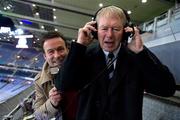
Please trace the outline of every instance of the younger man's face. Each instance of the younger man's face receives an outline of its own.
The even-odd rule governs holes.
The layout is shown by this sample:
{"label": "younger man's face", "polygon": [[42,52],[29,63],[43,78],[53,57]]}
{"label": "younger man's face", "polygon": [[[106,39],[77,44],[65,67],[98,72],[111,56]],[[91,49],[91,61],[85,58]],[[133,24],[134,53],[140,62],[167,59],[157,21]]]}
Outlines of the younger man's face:
{"label": "younger man's face", "polygon": [[61,66],[61,65],[64,60],[64,59],[68,53],[68,50],[63,39],[59,37],[55,38],[52,38],[48,40],[45,41],[43,46],[44,52],[44,57],[45,59],[48,63],[50,67]]}

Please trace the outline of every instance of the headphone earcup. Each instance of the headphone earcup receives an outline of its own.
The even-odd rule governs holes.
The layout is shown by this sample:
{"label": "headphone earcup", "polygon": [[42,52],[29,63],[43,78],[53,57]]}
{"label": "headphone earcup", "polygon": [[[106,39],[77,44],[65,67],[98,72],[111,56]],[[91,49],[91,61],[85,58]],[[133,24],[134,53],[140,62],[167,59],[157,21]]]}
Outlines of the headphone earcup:
{"label": "headphone earcup", "polygon": [[122,43],[125,44],[127,44],[128,39],[129,35],[127,32],[123,31]]}
{"label": "headphone earcup", "polygon": [[126,44],[127,45],[129,37],[132,37],[134,34],[134,26],[131,22],[127,22],[124,28],[127,27],[131,27],[133,30],[133,32],[125,32],[125,29],[124,31],[122,39],[122,42]]}
{"label": "headphone earcup", "polygon": [[[97,31],[95,31],[97,32],[93,31],[92,30],[93,39],[98,39]],[[94,26],[96,29],[97,30],[97,26],[97,22]]]}

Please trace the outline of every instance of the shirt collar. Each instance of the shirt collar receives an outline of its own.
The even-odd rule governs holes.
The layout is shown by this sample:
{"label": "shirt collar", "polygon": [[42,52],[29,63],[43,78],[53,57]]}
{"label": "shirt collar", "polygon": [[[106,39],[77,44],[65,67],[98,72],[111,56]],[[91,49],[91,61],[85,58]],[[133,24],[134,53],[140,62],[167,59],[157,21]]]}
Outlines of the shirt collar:
{"label": "shirt collar", "polygon": [[[116,58],[121,47],[121,43],[118,48],[119,49],[117,49],[114,51],[113,52],[115,58]],[[107,60],[109,52],[108,52],[104,50],[103,51],[105,55],[106,60]]]}

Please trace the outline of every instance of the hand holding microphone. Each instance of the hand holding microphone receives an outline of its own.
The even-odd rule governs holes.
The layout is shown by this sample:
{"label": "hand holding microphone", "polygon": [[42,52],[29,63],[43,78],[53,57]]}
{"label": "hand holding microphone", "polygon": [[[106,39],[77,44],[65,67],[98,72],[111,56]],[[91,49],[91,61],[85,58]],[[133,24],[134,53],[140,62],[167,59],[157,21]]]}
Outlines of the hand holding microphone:
{"label": "hand holding microphone", "polygon": [[51,104],[55,107],[57,107],[59,104],[62,98],[60,93],[54,86],[49,92],[49,97]]}

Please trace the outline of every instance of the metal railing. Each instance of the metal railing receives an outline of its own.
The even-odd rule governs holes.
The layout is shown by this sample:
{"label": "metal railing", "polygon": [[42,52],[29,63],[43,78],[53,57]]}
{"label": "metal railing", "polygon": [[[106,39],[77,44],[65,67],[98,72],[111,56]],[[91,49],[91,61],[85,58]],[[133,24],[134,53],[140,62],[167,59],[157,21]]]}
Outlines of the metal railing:
{"label": "metal railing", "polygon": [[[151,40],[154,40],[159,37],[164,37],[162,36],[158,36],[157,32],[162,32],[160,31],[167,29],[165,30],[170,30],[167,35],[165,32],[163,35],[166,36],[169,34],[175,34],[174,30],[173,29],[173,25],[177,24],[176,23],[176,21],[180,21],[180,5],[177,5],[177,6],[170,9],[166,12],[161,15],[154,18],[154,19],[144,23],[140,25],[140,27],[142,30],[152,34]],[[180,28],[177,29],[179,30],[175,32],[180,32]]]}

